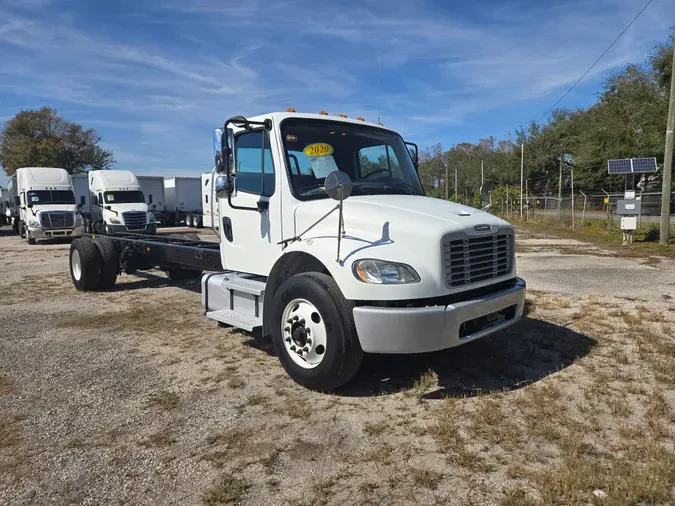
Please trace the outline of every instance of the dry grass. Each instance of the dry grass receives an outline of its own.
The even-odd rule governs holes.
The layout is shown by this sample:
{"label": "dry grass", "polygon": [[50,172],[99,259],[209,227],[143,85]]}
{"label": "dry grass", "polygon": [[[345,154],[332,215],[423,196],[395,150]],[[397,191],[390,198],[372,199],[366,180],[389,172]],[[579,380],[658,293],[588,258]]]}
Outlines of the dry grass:
{"label": "dry grass", "polygon": [[389,427],[387,423],[383,422],[375,423],[367,422],[364,426],[363,432],[370,436],[379,436],[386,432]]}
{"label": "dry grass", "polygon": [[246,481],[229,474],[220,477],[220,480],[211,487],[203,496],[204,502],[207,506],[218,506],[223,505],[236,504],[240,502],[249,487]]}
{"label": "dry grass", "polygon": [[177,393],[165,390],[160,390],[149,395],[147,403],[149,407],[158,407],[164,410],[171,410],[177,408],[179,404],[180,400],[179,396]]}
{"label": "dry grass", "polygon": [[434,490],[437,488],[442,479],[443,475],[438,472],[425,469],[416,469],[411,472],[411,477],[413,482],[416,486]]}
{"label": "dry grass", "polygon": [[307,401],[303,399],[295,398],[297,399],[289,399],[285,407],[286,408],[286,412],[291,418],[302,419],[306,419],[311,416],[312,412],[311,404]]}

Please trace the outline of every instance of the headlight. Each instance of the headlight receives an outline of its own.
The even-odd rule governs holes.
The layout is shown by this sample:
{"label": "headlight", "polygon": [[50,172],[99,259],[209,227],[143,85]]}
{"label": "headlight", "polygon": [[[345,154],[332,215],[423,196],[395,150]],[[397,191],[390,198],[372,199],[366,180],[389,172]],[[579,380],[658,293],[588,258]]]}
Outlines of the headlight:
{"label": "headlight", "polygon": [[121,223],[119,219],[115,218],[111,218],[110,221],[111,224],[119,224]]}
{"label": "headlight", "polygon": [[155,223],[156,220],[154,214],[150,212],[148,214],[148,222],[151,223]]}
{"label": "headlight", "polygon": [[29,226],[35,228],[40,226],[38,222],[34,220],[30,220],[28,224]]}
{"label": "headlight", "polygon": [[75,219],[75,224],[77,225],[81,225],[82,223],[82,216],[80,214],[76,214]]}
{"label": "headlight", "polygon": [[353,272],[356,278],[363,282],[377,284],[397,284],[416,283],[420,281],[420,277],[414,269],[408,265],[381,260],[369,259],[365,259],[354,262],[353,267]]}

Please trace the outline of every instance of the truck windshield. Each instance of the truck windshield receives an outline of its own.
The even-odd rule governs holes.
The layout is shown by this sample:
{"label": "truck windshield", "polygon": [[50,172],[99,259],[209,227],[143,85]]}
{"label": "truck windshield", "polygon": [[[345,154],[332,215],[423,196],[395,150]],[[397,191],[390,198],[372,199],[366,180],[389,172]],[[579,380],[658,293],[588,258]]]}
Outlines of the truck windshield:
{"label": "truck windshield", "polygon": [[67,190],[32,190],[27,192],[27,203],[31,205],[58,204],[75,204],[75,199],[73,191]]}
{"label": "truck windshield", "polygon": [[399,135],[382,129],[339,122],[309,119],[287,119],[282,124],[281,130],[291,183],[296,196],[302,199],[323,198],[327,196],[323,187],[325,177],[334,170],[339,170],[348,174],[353,182],[353,195],[392,194],[424,195],[418,176],[404,142]]}
{"label": "truck windshield", "polygon": [[142,191],[112,191],[110,192],[105,192],[104,195],[105,203],[109,204],[132,203],[145,203],[144,196]]}

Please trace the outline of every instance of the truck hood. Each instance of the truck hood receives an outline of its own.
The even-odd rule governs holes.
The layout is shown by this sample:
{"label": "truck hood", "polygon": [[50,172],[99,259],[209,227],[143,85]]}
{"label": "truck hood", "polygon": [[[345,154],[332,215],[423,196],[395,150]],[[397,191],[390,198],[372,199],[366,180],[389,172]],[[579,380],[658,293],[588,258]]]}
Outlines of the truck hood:
{"label": "truck hood", "polygon": [[[36,213],[51,211],[68,211],[72,212],[77,213],[77,206],[74,204],[44,204],[46,205],[39,204],[41,205],[36,205],[31,209]],[[31,213],[30,209],[26,210],[30,215]]]}
{"label": "truck hood", "polygon": [[[351,197],[344,201],[344,222],[346,234],[368,240],[381,240],[385,227],[393,239],[395,232],[407,236],[415,236],[429,238],[434,237],[438,238],[448,233],[462,231],[473,231],[475,225],[489,225],[492,230],[510,226],[507,222],[491,214],[463,205],[439,199],[421,196],[407,195],[373,195]],[[303,202],[296,207],[295,212],[296,233],[300,233],[314,223],[336,205],[335,201],[328,199]],[[328,235],[334,237],[337,232],[337,211],[312,230],[322,231],[322,236]]]}

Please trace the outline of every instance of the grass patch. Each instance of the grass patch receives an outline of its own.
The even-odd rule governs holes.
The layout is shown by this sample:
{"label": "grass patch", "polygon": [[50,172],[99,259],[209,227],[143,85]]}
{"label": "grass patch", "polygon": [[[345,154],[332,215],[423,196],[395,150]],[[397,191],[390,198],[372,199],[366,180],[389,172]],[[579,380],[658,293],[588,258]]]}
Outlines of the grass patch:
{"label": "grass patch", "polygon": [[165,390],[161,390],[153,393],[148,397],[148,406],[154,407],[158,407],[165,410],[170,410],[174,409],[179,406],[180,399],[177,393]]}
{"label": "grass patch", "polygon": [[535,506],[536,502],[528,496],[522,485],[516,484],[502,490],[501,502],[502,506]]}
{"label": "grass patch", "polygon": [[310,417],[312,413],[312,409],[310,403],[304,400],[298,399],[290,399],[286,405],[286,412],[291,418],[302,419],[306,419]]}
{"label": "grass patch", "polygon": [[177,439],[172,431],[166,430],[162,430],[151,435],[139,444],[143,446],[148,447],[163,447],[170,446],[176,443]]}
{"label": "grass patch", "polygon": [[253,406],[266,405],[269,401],[269,397],[263,394],[251,394],[247,399],[246,404],[249,406]]}
{"label": "grass patch", "polygon": [[366,423],[363,430],[366,435],[373,436],[378,436],[383,434],[388,428],[388,424],[382,422],[379,423]]}
{"label": "grass patch", "polygon": [[0,374],[0,396],[7,396],[13,394],[15,391],[15,384],[7,375]]}
{"label": "grass patch", "polygon": [[417,486],[433,490],[437,489],[439,484],[442,479],[443,475],[439,472],[423,469],[416,469],[412,471],[411,475],[413,483]]}
{"label": "grass patch", "polygon": [[204,503],[208,506],[214,506],[234,504],[240,502],[249,486],[244,480],[238,478],[228,474],[224,476],[208,490],[206,492],[203,497]]}

